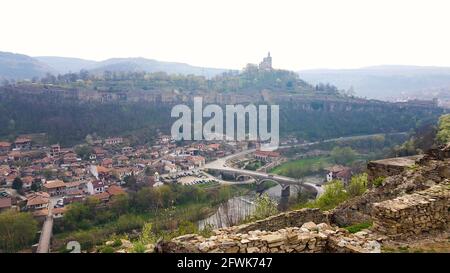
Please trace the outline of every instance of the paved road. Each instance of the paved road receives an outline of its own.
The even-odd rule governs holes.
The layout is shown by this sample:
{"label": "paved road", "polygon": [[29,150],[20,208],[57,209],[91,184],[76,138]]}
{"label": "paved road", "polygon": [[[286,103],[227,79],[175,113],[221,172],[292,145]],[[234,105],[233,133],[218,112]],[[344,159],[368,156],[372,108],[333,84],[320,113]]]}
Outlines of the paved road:
{"label": "paved road", "polygon": [[50,251],[50,244],[52,235],[53,221],[53,216],[51,212],[51,206],[49,209],[49,213],[47,216],[42,228],[38,246],[36,252],[39,253],[49,253]]}
{"label": "paved road", "polygon": [[51,239],[52,236],[53,220],[52,208],[56,205],[57,201],[57,200],[61,198],[61,196],[53,196],[51,197],[50,198],[49,207],[49,211],[47,216],[43,224],[39,241],[37,250],[35,251],[38,253],[49,253],[50,251]]}

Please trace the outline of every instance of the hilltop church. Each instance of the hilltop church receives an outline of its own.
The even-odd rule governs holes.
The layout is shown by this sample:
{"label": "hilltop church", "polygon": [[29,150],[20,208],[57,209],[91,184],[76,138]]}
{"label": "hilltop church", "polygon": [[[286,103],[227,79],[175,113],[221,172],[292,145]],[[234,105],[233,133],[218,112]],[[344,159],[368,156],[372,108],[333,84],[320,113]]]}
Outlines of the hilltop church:
{"label": "hilltop church", "polygon": [[268,52],[268,56],[264,58],[262,62],[259,65],[259,69],[262,70],[272,70],[272,57],[270,56],[270,52]]}

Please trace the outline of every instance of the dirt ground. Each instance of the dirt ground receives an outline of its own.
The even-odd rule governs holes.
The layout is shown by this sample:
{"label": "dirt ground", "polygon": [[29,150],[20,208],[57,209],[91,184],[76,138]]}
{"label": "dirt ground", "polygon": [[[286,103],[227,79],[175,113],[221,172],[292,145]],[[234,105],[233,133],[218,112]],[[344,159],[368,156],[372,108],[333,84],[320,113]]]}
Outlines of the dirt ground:
{"label": "dirt ground", "polygon": [[422,236],[418,238],[411,239],[407,241],[389,241],[383,242],[382,252],[391,252],[414,253],[450,253],[450,232],[446,231],[438,234],[431,234]]}

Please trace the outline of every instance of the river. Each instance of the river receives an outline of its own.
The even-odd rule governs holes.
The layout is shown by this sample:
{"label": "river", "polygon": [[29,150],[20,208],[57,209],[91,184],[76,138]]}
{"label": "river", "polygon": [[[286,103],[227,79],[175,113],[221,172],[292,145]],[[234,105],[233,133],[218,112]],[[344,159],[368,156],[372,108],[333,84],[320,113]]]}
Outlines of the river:
{"label": "river", "polygon": [[[230,199],[225,203],[219,206],[215,213],[207,218],[199,221],[198,223],[200,230],[207,224],[211,225],[215,228],[228,227],[239,223],[253,214],[255,207],[254,201],[258,195],[257,193],[248,195],[235,197]],[[274,200],[278,203],[281,198],[281,187],[279,184],[264,191],[266,193]],[[319,184],[323,184],[323,177],[315,175],[304,177],[304,181],[310,183]],[[290,191],[291,196],[297,196],[298,186],[291,186]]]}

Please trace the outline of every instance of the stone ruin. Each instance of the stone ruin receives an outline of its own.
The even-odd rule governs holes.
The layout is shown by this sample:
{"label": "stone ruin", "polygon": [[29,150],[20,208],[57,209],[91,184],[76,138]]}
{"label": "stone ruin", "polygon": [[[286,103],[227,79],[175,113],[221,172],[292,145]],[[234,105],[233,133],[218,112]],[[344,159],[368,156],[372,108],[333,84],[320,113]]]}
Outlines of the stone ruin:
{"label": "stone ruin", "polygon": [[417,161],[423,157],[421,156],[410,156],[406,157],[391,158],[372,161],[367,164],[367,171],[368,175],[369,187],[371,187],[373,180],[379,177],[389,177],[395,175],[401,174],[402,172],[415,165]]}
{"label": "stone ruin", "polygon": [[411,237],[419,234],[436,230],[445,230],[449,228],[450,218],[449,214],[450,206],[450,183],[437,185],[423,191],[416,192],[412,194],[401,196],[391,200],[387,200],[373,205],[373,211],[372,211],[374,222],[374,230],[395,239]]}
{"label": "stone ruin", "polygon": [[[214,230],[214,235],[208,238],[195,234],[184,235],[158,245],[159,252],[180,253],[316,253],[329,252],[352,253],[372,253],[380,252],[380,244],[371,232],[360,232],[353,234],[344,229],[330,226],[327,222],[328,213],[324,213],[316,209],[302,209],[276,215],[262,220],[247,224]],[[313,221],[303,222],[301,221],[316,220],[322,223],[316,225]]]}

